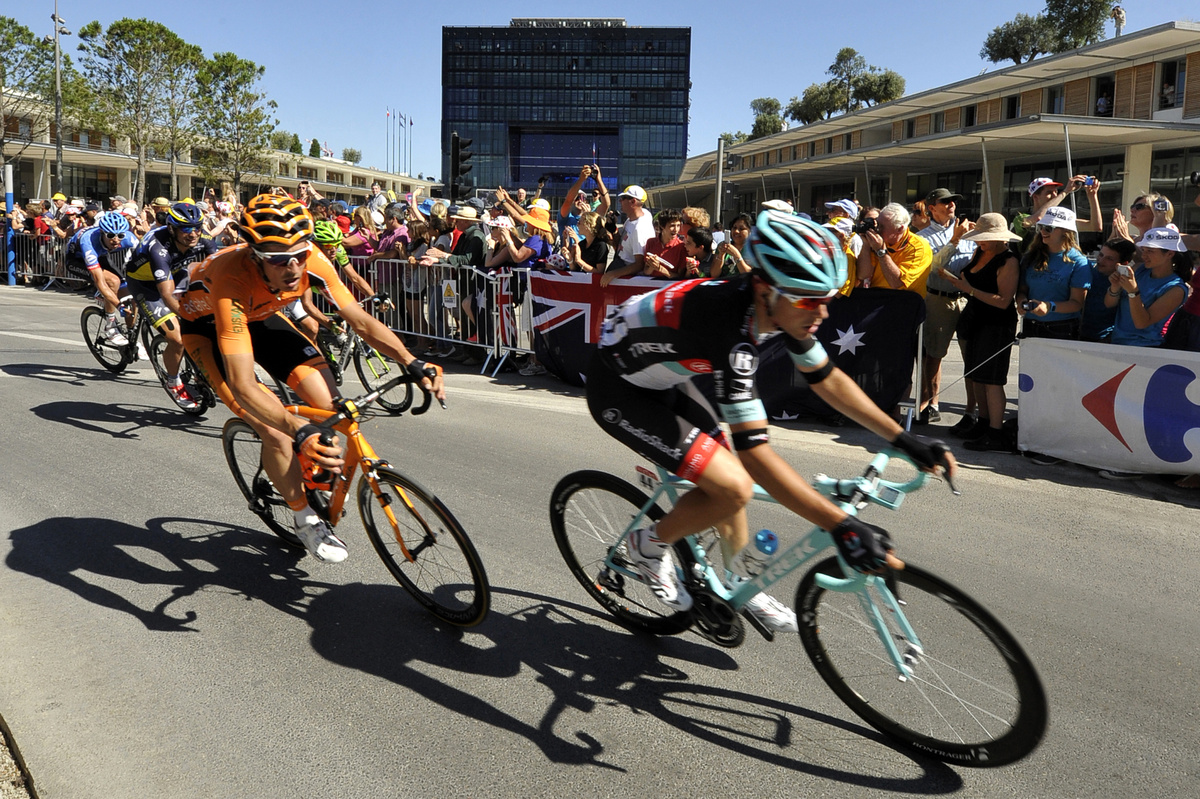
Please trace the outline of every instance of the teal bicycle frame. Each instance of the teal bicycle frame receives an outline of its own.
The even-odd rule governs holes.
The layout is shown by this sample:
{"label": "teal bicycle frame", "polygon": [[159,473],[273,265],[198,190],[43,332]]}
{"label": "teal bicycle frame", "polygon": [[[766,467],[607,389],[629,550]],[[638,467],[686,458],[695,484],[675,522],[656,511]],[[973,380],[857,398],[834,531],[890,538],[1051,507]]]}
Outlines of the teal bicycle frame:
{"label": "teal bicycle frame", "polygon": [[[841,578],[823,574],[814,575],[818,585],[825,590],[856,594],[865,616],[870,619],[901,681],[913,673],[905,661],[923,651],[918,637],[903,613],[903,603],[896,597],[883,576],[856,572],[838,554],[838,560],[846,576]],[[736,611],[740,611],[752,597],[808,563],[825,550],[836,547],[829,533],[817,526],[794,543],[774,555],[758,575],[729,590],[695,535],[685,539],[701,572],[697,575],[712,593],[726,602]],[[896,510],[906,494],[921,487],[929,475],[919,471],[914,479],[905,483],[886,481],[879,477],[890,462],[892,454],[879,453],[861,477],[838,480],[819,473],[812,483],[819,492],[830,496],[847,514],[856,515],[859,508],[868,502]],[[650,499],[632,519],[621,540],[640,527],[652,507],[664,496],[674,505],[682,493],[695,488],[695,484],[656,466],[654,471],[638,466],[642,484],[652,491]],[[882,612],[868,592],[873,587],[886,602],[886,609],[904,634],[909,651],[901,654],[887,626]],[[614,545],[606,559],[604,566],[633,580],[642,580],[636,572],[618,563],[614,557],[618,549]],[[754,485],[754,499],[779,504],[763,488]]]}

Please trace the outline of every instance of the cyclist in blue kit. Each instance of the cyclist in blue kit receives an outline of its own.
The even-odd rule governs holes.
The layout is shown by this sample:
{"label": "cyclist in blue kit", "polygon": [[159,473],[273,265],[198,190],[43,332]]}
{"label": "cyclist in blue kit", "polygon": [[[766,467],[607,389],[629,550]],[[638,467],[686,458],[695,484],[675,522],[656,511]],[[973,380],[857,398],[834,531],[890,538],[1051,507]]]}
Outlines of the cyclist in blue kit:
{"label": "cyclist in blue kit", "polygon": [[[826,306],[846,281],[846,261],[839,243],[827,229],[792,214],[768,209],[760,214],[744,251],[753,271],[726,280],[685,280],[627,301],[608,316],[586,380],[589,411],[605,432],[659,465],[696,484],[661,521],[631,533],[627,546],[631,560],[662,603],[678,611],[687,610],[693,604],[671,558],[671,544],[713,526],[720,533],[723,560],[733,582],[744,580],[744,561],[739,555],[750,539],[744,509],[756,483],[784,506],[831,533],[841,555],[856,570],[871,571],[903,565],[891,553],[892,543],[885,530],[850,516],[810,486],[770,447],[767,414],[757,392],[758,344],[765,337],[782,334],[794,364],[818,396],[841,413],[886,439],[925,471],[955,474],[956,464],[946,445],[908,434],[831,361],[813,335],[828,314]],[[746,606],[768,629],[796,631],[795,613],[761,592]],[[695,378],[711,374],[710,388],[701,390]],[[729,424],[731,435],[727,440],[718,422]]]}

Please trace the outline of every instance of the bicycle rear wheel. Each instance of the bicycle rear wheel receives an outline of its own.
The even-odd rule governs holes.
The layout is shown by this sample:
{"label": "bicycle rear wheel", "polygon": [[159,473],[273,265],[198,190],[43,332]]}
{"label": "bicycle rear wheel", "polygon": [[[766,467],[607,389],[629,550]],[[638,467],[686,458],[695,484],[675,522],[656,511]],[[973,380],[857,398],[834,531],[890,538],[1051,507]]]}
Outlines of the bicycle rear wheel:
{"label": "bicycle rear wheel", "polygon": [[[406,372],[401,365],[360,341],[355,348],[353,357],[355,368],[364,387],[369,391]],[[412,405],[414,391],[412,383],[406,382],[380,396],[377,403],[392,414],[401,414]]]}
{"label": "bicycle rear wheel", "polygon": [[[490,589],[482,563],[471,541],[451,512],[439,499],[419,484],[393,469],[382,467],[375,470],[381,497],[374,495],[370,480],[364,475],[358,483],[358,505],[364,527],[375,549],[395,579],[425,608],[442,620],[463,627],[474,626],[483,620],[490,606]],[[389,510],[396,521],[395,529],[388,515]]]}
{"label": "bicycle rear wheel", "polygon": [[102,334],[107,322],[106,315],[100,307],[89,306],[81,313],[81,327],[84,339],[89,349],[98,362],[109,371],[115,374],[121,374],[132,360],[131,354],[128,347],[120,347],[106,342]]}
{"label": "bicycle rear wheel", "polygon": [[185,407],[167,387],[167,371],[164,357],[168,342],[165,336],[158,334],[153,337],[148,348],[151,363],[163,389],[179,409],[187,415],[201,416],[213,403],[211,391],[197,385],[198,377],[185,353],[182,357],[179,369],[179,377],[197,402],[194,407]]}
{"label": "bicycle rear wheel", "polygon": [[[585,470],[570,474],[560,480],[551,495],[550,516],[553,534],[561,554],[572,573],[590,596],[627,628],[654,634],[669,635],[685,631],[692,623],[690,612],[674,612],[660,602],[645,582],[608,568],[605,563],[610,551],[617,546],[614,561],[632,571],[636,571],[627,557],[623,535],[638,511],[649,501],[649,497],[625,481],[604,472]],[[650,520],[656,521],[664,515],[661,508],[654,504],[648,513]],[[676,563],[689,561],[680,559],[680,546],[676,546]]]}
{"label": "bicycle rear wheel", "polygon": [[[842,578],[844,574],[836,558],[828,558],[809,571],[798,586],[796,606],[802,644],[826,684],[862,719],[910,749],[964,766],[995,767],[1018,761],[1036,748],[1044,735],[1048,717],[1045,693],[1036,670],[1016,639],[983,607],[954,586],[911,564],[893,573],[904,614],[922,647],[911,646],[884,599],[889,592],[882,580],[871,580],[869,604],[862,593],[823,590],[815,579],[818,573]],[[867,612],[879,612],[892,641],[913,673],[901,682]]]}
{"label": "bicycle rear wheel", "polygon": [[303,548],[303,544],[294,532],[292,511],[276,490],[261,465],[261,439],[250,425],[238,418],[231,418],[225,423],[222,433],[222,444],[226,459],[235,481],[249,504],[249,509],[261,519],[271,531],[290,545],[297,548]]}

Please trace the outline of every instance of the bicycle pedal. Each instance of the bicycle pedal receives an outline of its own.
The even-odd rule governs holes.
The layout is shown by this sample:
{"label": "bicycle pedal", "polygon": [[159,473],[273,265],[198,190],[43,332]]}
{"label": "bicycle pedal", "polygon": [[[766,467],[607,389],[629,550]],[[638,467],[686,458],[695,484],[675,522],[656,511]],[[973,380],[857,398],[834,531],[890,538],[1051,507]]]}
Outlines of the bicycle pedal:
{"label": "bicycle pedal", "polygon": [[741,617],[750,623],[752,627],[761,634],[763,638],[769,642],[773,642],[775,638],[775,632],[766,627],[755,615],[744,608],[741,612]]}

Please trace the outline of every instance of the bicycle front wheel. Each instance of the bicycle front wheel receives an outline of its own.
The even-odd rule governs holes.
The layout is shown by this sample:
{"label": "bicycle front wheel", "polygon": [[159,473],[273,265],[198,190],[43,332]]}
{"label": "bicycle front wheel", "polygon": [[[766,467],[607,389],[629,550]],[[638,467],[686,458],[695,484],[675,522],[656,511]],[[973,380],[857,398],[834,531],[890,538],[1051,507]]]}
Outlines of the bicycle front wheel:
{"label": "bicycle front wheel", "polygon": [[380,495],[376,497],[370,480],[364,474],[358,485],[358,506],[365,529],[378,554],[394,577],[418,602],[439,619],[463,627],[474,626],[483,620],[490,606],[490,589],[481,560],[468,536],[447,507],[427,489],[393,469],[382,467],[375,472]]}
{"label": "bicycle front wheel", "polygon": [[[891,593],[882,579],[870,580],[863,592],[842,592],[822,589],[816,575],[845,576],[836,558],[828,558],[809,571],[798,586],[796,608],[802,644],[826,684],[862,719],[910,749],[964,766],[995,767],[1018,761],[1036,748],[1044,735],[1048,715],[1045,693],[1034,666],[1015,638],[984,608],[953,585],[911,564],[893,574],[903,613],[920,644],[918,648],[903,631],[887,600]],[[876,614],[911,672],[903,682],[885,650],[871,617]]]}
{"label": "bicycle front wheel", "polygon": [[[550,511],[552,531],[561,554],[572,573],[589,595],[626,627],[653,634],[668,635],[685,631],[691,624],[690,612],[674,612],[664,605],[641,580],[610,568],[606,562],[614,546],[613,559],[618,566],[636,572],[626,553],[624,534],[638,512],[650,500],[647,496],[625,481],[604,472],[586,470],[573,473],[560,480],[552,493]],[[652,522],[665,515],[659,506],[653,505],[647,515]]]}
{"label": "bicycle front wheel", "polygon": [[[353,357],[355,368],[364,387],[370,391],[392,379],[405,373],[402,366],[360,341],[355,348]],[[392,414],[401,414],[411,406],[413,399],[413,386],[411,382],[407,382],[384,393],[378,398],[377,403]]]}
{"label": "bicycle front wheel", "polygon": [[100,307],[90,306],[83,310],[81,317],[81,327],[84,339],[89,349],[98,362],[106,369],[115,374],[121,374],[132,360],[127,347],[119,347],[109,343],[104,339],[103,334],[107,321],[105,312]]}
{"label": "bicycle front wheel", "polygon": [[287,504],[275,489],[261,464],[261,439],[250,425],[238,418],[231,418],[225,423],[222,433],[222,445],[226,459],[235,481],[249,504],[249,509],[259,517],[271,531],[293,547],[303,548],[303,544],[294,532],[294,516]]}

